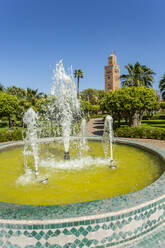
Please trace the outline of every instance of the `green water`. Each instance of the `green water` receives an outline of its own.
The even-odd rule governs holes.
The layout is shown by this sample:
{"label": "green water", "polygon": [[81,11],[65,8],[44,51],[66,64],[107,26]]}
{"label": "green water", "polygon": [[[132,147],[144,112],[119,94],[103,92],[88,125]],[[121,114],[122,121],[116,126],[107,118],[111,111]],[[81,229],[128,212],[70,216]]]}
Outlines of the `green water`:
{"label": "green water", "polygon": [[[25,173],[24,166],[23,147],[19,147],[4,151],[0,153],[0,201],[3,202],[23,204],[36,204],[40,205],[63,204],[97,200],[121,195],[139,190],[155,181],[163,173],[163,165],[158,156],[130,146],[122,145],[114,145],[114,159],[118,169],[114,170],[109,168],[109,163],[103,160],[104,154],[101,142],[88,142],[89,151],[84,153],[84,157],[82,160],[74,145],[72,145],[70,151],[71,161],[63,161],[63,144],[50,144],[40,145],[39,151],[40,153],[40,177],[41,179],[48,175],[48,184],[44,185],[38,182],[35,178],[33,174]],[[28,161],[29,167],[33,170],[33,158],[29,156]]]}

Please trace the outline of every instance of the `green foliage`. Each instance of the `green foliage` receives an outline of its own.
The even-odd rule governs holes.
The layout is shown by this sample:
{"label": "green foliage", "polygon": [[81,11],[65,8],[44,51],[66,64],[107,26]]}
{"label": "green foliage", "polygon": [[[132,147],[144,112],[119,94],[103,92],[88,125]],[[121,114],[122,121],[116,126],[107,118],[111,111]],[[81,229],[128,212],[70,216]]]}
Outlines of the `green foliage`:
{"label": "green foliage", "polygon": [[5,90],[5,89],[4,85],[0,83],[0,92],[6,91]]}
{"label": "green foliage", "polygon": [[129,121],[129,125],[140,125],[144,113],[146,112],[150,112],[157,109],[158,107],[157,97],[154,90],[146,87],[144,86],[140,86],[138,87],[134,87],[124,88],[114,91],[110,91],[108,95],[101,100],[100,106],[101,110],[109,112],[113,117],[115,119],[121,120],[122,118],[130,120]]}
{"label": "green foliage", "polygon": [[151,69],[144,65],[142,65],[138,62],[137,61],[135,65],[129,64],[126,66],[124,67],[128,70],[128,74],[125,74],[121,75],[122,84],[124,87],[137,86],[143,86],[152,87],[153,79],[154,81],[153,75],[155,74]]}
{"label": "green foliage", "polygon": [[91,110],[91,111],[93,114],[97,114],[99,112],[100,108],[100,106],[98,105],[92,105]]}
{"label": "green foliage", "polygon": [[12,114],[15,114],[17,111],[19,107],[19,102],[17,98],[17,97],[10,95],[5,92],[0,92],[0,116],[8,116]]}
{"label": "green foliage", "polygon": [[91,115],[92,114],[97,114],[100,109],[100,106],[98,105],[92,105],[90,102],[82,100],[79,102],[81,102],[81,106],[82,110],[86,115],[87,113]]}
{"label": "green foliage", "polygon": [[22,99],[22,98],[26,97],[26,90],[15,86],[11,86],[7,88],[6,91],[8,94],[16,96],[18,99]]}
{"label": "green foliage", "polygon": [[17,97],[17,98],[19,101],[19,108],[16,114],[17,119],[21,120],[25,112],[31,107],[36,111],[38,111],[39,106],[42,100],[46,98],[46,95],[43,93],[38,93],[38,89],[29,89],[31,88],[23,89],[15,86],[11,86],[6,89],[6,93],[7,93],[11,95]]}
{"label": "green foliage", "polygon": [[0,92],[0,117],[4,117],[4,116],[8,117],[9,123],[9,127],[11,123],[10,122],[11,115],[16,114],[19,109],[19,102],[16,96],[10,95],[5,92]]}
{"label": "green foliage", "polygon": [[38,99],[35,105],[35,110],[40,113],[44,113],[43,112],[45,113],[45,108],[48,108],[48,104],[50,104],[50,102],[48,98],[40,98],[42,99]]}
{"label": "green foliage", "polygon": [[162,97],[165,101],[165,74],[164,74],[161,79],[159,84],[160,92],[162,93]]}
{"label": "green foliage", "polygon": [[38,93],[38,89],[32,90],[34,89],[27,88],[26,93],[26,98],[27,102],[30,102],[31,104],[31,106],[35,107],[38,100],[46,97],[47,96],[43,93],[42,92]]}
{"label": "green foliage", "polygon": [[163,129],[154,129],[142,127],[135,127],[123,126],[115,130],[115,136],[117,137],[134,138],[152,139],[156,139],[165,140],[165,130]]}
{"label": "green foliage", "polygon": [[11,130],[6,130],[2,132],[0,132],[0,142],[14,141],[18,140],[22,140],[22,130],[20,129],[15,129]]}
{"label": "green foliage", "polygon": [[90,102],[83,100],[80,101],[82,110],[86,115],[86,113],[90,113],[92,108],[92,104]]}
{"label": "green foliage", "polygon": [[148,113],[145,113],[143,116],[143,120],[165,120],[165,111],[164,110],[160,110],[158,111],[153,111],[152,114],[148,115]]}
{"label": "green foliage", "polygon": [[164,120],[162,119],[157,120],[159,119],[145,120],[143,120],[142,123],[142,127],[150,128],[155,129],[165,129],[165,117],[164,115]]}
{"label": "green foliage", "polygon": [[108,114],[91,114],[90,116],[90,120],[92,118],[101,118],[105,119],[107,115]]}
{"label": "green foliage", "polygon": [[74,77],[77,78],[83,78],[84,74],[81,69],[77,69],[79,70],[75,70],[74,73]]}
{"label": "green foliage", "polygon": [[98,98],[97,93],[95,89],[92,89],[88,88],[90,89],[86,89],[82,91],[81,91],[80,95],[82,100],[84,101],[88,101],[91,105],[96,105],[98,102]]}
{"label": "green foliage", "polygon": [[108,94],[104,91],[106,90],[96,90],[96,92],[98,99],[99,103],[102,99],[102,98],[106,96]]}
{"label": "green foliage", "polygon": [[86,89],[80,92],[81,99],[84,101],[88,101],[89,102],[93,105],[99,105],[99,104],[103,97],[105,97],[107,93],[103,90],[99,90],[88,88],[90,89]]}
{"label": "green foliage", "polygon": [[160,108],[163,109],[165,109],[165,102],[161,102],[160,104]]}

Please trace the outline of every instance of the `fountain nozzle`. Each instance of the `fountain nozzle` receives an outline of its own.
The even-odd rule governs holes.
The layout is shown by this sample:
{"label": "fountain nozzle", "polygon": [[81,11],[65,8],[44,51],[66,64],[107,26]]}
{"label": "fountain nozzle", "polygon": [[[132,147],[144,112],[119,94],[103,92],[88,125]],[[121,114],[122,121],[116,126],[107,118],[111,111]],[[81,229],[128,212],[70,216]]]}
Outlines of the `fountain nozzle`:
{"label": "fountain nozzle", "polygon": [[35,170],[35,176],[37,179],[39,174],[38,170]]}
{"label": "fountain nozzle", "polygon": [[114,170],[118,167],[112,162],[115,160],[111,159],[110,160],[110,164],[109,168],[113,170]]}
{"label": "fountain nozzle", "polygon": [[112,163],[113,161],[114,160],[110,160],[110,164],[109,168],[113,170],[114,170],[118,167],[116,165]]}
{"label": "fountain nozzle", "polygon": [[70,160],[70,157],[69,152],[64,152],[64,160]]}
{"label": "fountain nozzle", "polygon": [[49,183],[48,182],[48,178],[45,178],[41,180],[40,183],[45,184]]}
{"label": "fountain nozzle", "polygon": [[109,168],[113,170],[114,170],[118,167],[114,165],[113,165],[112,164]]}

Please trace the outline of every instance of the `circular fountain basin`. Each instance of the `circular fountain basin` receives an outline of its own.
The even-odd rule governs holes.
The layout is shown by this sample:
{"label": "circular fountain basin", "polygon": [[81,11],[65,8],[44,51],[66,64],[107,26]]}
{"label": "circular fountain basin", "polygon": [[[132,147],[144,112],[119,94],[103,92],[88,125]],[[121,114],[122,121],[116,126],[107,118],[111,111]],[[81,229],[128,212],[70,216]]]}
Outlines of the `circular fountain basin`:
{"label": "circular fountain basin", "polygon": [[[105,196],[104,199],[71,204],[42,206],[40,205],[28,205],[7,203],[1,202],[0,207],[0,246],[7,245],[13,247],[17,244],[17,247],[46,247],[72,247],[105,247],[109,246],[128,247],[149,247],[154,236],[155,247],[159,247],[158,245],[164,240],[163,233],[165,213],[165,178],[162,167],[165,160],[165,153],[159,149],[139,142],[117,139],[117,143],[129,144],[133,147],[139,147],[143,151],[151,153],[154,158],[154,164],[158,161],[161,176],[156,181],[157,175],[154,182],[142,189],[128,194],[119,193],[120,196],[109,198]],[[8,144],[1,144],[2,151],[16,145],[21,145],[21,142],[15,142]],[[133,181],[133,177],[131,173],[125,183],[128,184],[128,181]],[[101,139],[92,137],[91,140],[99,141]],[[116,173],[120,166],[115,170],[111,170],[111,173]],[[45,199],[48,197],[45,191],[43,194]],[[139,160],[136,155],[134,161]],[[125,154],[125,156],[130,157],[130,154]],[[73,184],[73,180],[70,180],[70,184]],[[43,188],[49,185],[42,185]],[[157,174],[154,170],[153,175]],[[125,147],[121,145],[122,149]],[[106,169],[110,171],[107,167]]]}
{"label": "circular fountain basin", "polygon": [[39,178],[36,178],[34,171],[35,170],[33,154],[28,151],[27,162],[28,167],[24,169],[24,162],[23,147],[18,147],[7,150],[0,154],[0,202],[5,202],[18,204],[41,205],[47,205],[68,204],[99,200],[126,194],[136,191],[145,187],[153,182],[160,177],[164,170],[162,160],[157,156],[141,149],[126,145],[120,144],[114,144],[113,149],[114,161],[111,163],[109,157],[105,158],[102,143],[97,141],[89,141],[87,145],[87,150],[80,152],[75,141],[70,143],[70,154],[71,160],[64,160],[64,151],[63,142],[57,141],[55,142],[43,142],[39,144],[38,151],[40,160],[39,165]]}

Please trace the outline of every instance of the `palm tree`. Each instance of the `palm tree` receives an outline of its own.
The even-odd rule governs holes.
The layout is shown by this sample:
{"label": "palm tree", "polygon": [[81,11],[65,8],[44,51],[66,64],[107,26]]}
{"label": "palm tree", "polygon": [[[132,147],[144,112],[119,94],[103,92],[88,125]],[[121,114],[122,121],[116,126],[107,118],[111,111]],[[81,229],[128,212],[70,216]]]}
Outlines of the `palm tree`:
{"label": "palm tree", "polygon": [[128,74],[124,74],[120,77],[123,81],[122,80],[122,84],[124,87],[135,86],[141,86],[152,87],[152,84],[154,80],[153,75],[155,74],[151,69],[144,65],[142,65],[138,62],[137,61],[135,65],[129,64],[124,67],[128,70]]}
{"label": "palm tree", "polygon": [[162,97],[165,101],[165,73],[160,81],[159,86],[161,94],[162,92]]}
{"label": "palm tree", "polygon": [[84,75],[83,74],[82,70],[78,69],[79,70],[75,70],[74,73],[74,77],[77,78],[77,95],[79,99],[79,80],[81,77],[82,79]]}
{"label": "palm tree", "polygon": [[33,107],[34,106],[35,106],[37,101],[42,98],[45,98],[46,96],[45,94],[41,92],[39,93],[38,94],[38,89],[34,89],[36,90],[28,88],[27,87],[26,93],[26,97],[27,101],[31,103]]}
{"label": "palm tree", "polygon": [[25,98],[26,94],[26,90],[15,86],[11,86],[7,88],[6,91],[7,93],[15,96],[20,100],[20,99]]}

